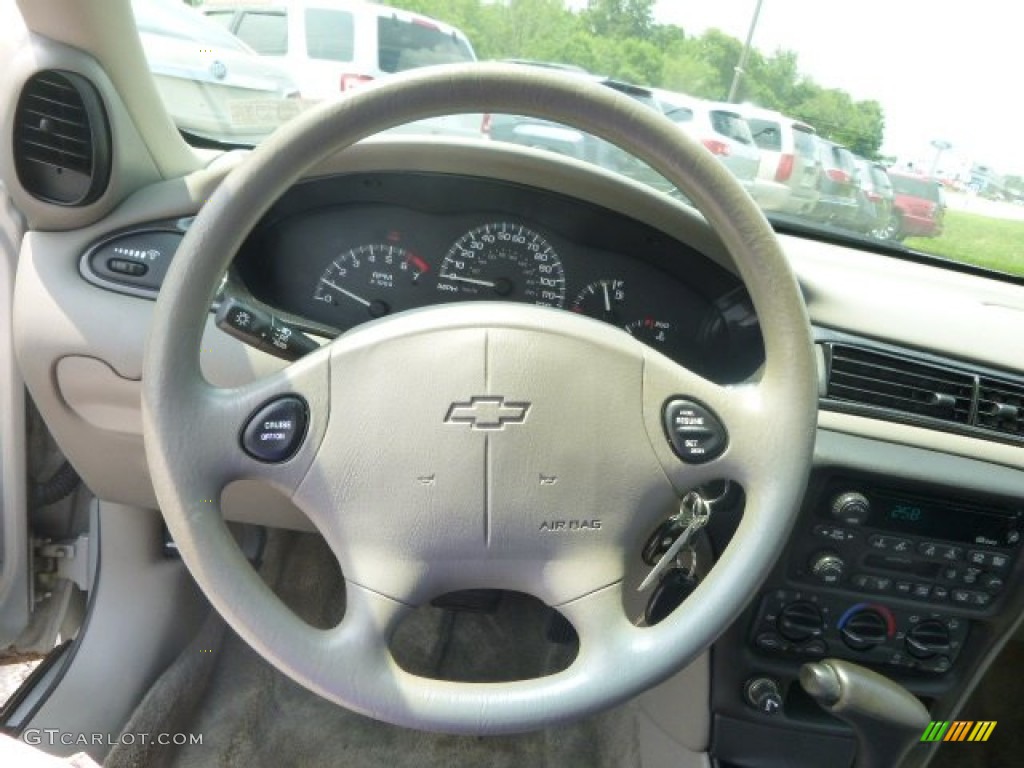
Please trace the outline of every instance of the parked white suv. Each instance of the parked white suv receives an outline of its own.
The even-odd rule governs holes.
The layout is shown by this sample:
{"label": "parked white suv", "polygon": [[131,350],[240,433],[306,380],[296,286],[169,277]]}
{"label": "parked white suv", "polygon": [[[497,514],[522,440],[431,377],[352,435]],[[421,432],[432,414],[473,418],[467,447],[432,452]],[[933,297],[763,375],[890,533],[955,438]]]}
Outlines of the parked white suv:
{"label": "parked white suv", "polygon": [[819,162],[813,138],[816,132],[812,126],[777,112],[746,104],[738,104],[734,108],[746,118],[754,141],[760,150],[760,164],[758,172],[758,202],[764,210],[796,214],[810,214],[820,197],[817,185]]}
{"label": "parked white suv", "polygon": [[736,105],[703,100],[684,94],[656,89],[654,93],[667,117],[678,125],[680,129],[703,144],[748,190],[757,199],[756,181],[760,160],[760,153],[743,116],[736,111]]}
{"label": "parked white suv", "polygon": [[[298,82],[303,99],[318,101],[337,97],[353,88],[387,75],[429,65],[476,61],[472,45],[461,31],[440,21],[401,9],[358,0],[208,0],[200,9],[209,17],[219,22],[261,55],[279,60]],[[416,123],[416,127],[432,133],[481,136],[481,115],[444,117]]]}

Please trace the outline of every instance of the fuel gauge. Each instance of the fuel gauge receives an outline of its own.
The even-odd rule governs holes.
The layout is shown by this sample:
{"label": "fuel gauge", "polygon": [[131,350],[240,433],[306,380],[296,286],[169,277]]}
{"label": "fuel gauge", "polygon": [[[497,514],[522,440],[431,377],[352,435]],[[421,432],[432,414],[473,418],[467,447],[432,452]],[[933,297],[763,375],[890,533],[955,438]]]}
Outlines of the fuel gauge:
{"label": "fuel gauge", "polygon": [[622,324],[621,311],[626,298],[624,280],[602,279],[588,284],[576,295],[570,307],[572,311],[616,325]]}

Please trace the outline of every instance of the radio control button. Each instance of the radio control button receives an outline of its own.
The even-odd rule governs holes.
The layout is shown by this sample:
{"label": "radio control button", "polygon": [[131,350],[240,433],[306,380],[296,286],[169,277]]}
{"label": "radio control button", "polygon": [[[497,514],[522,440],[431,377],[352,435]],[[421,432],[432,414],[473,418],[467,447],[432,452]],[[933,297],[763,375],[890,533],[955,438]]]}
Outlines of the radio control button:
{"label": "radio control button", "polygon": [[964,584],[973,585],[976,583],[983,572],[980,568],[974,567],[968,567],[964,573],[961,580]]}
{"label": "radio control button", "polygon": [[968,562],[975,565],[980,565],[984,566],[989,564],[989,553],[978,550],[971,550],[968,555]]}
{"label": "radio control button", "polygon": [[946,579],[952,581],[956,581],[959,576],[959,570],[954,567],[950,567],[943,570],[942,575]]}
{"label": "radio control button", "polygon": [[895,590],[897,594],[902,595],[911,595],[913,585],[907,581],[897,581],[895,584]]}
{"label": "radio control button", "polygon": [[879,592],[890,592],[893,588],[893,582],[892,578],[879,576],[874,578],[873,589]]}
{"label": "radio control button", "polygon": [[990,603],[992,599],[991,595],[983,592],[971,591],[969,595],[970,604],[979,607],[985,607]]}
{"label": "radio control button", "polygon": [[820,538],[827,539],[840,542],[851,541],[857,538],[857,532],[839,526],[817,525],[813,531],[814,535]]}
{"label": "radio control button", "polygon": [[852,586],[859,589],[867,589],[872,577],[865,574],[855,574],[851,579]]}
{"label": "radio control button", "polygon": [[1004,585],[1004,580],[1000,577],[994,574],[987,574],[981,578],[981,583],[983,587],[993,593],[1001,590]]}
{"label": "radio control button", "polygon": [[972,594],[970,590],[960,589],[955,589],[950,592],[952,602],[963,605],[969,604],[971,601],[971,596]]}
{"label": "radio control button", "polygon": [[1010,559],[1008,555],[1000,553],[990,553],[990,559],[989,564],[994,568],[998,570],[1005,570],[1009,565]]}
{"label": "radio control button", "polygon": [[917,599],[927,599],[931,593],[932,585],[925,583],[915,583],[912,588],[912,596]]}
{"label": "radio control button", "polygon": [[874,534],[868,540],[869,546],[873,549],[884,551],[892,551],[898,553],[907,553],[912,551],[912,542],[906,539],[896,537]]}
{"label": "radio control button", "polygon": [[949,561],[958,561],[963,559],[964,551],[962,547],[954,546],[926,541],[918,544],[917,550],[922,556],[940,558]]}
{"label": "radio control button", "polygon": [[940,585],[934,585],[931,592],[931,599],[934,601],[943,602],[949,599],[949,590],[947,587]]}

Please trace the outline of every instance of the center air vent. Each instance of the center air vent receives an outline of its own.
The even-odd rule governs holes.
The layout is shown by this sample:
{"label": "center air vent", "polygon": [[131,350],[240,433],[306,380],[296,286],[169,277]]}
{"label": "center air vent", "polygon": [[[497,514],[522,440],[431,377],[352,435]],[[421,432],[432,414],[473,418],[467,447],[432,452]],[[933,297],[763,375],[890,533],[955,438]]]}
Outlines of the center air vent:
{"label": "center air vent", "polygon": [[912,360],[902,357],[845,345],[832,344],[830,372],[827,395],[831,400],[855,403],[966,425],[970,424],[972,400],[975,382],[973,376],[962,372]]}
{"label": "center air vent", "polygon": [[977,416],[977,426],[1008,434],[1024,437],[1024,385],[1008,383],[985,377],[981,377],[979,385]]}
{"label": "center air vent", "polygon": [[94,86],[84,78],[71,72],[50,70],[37,73],[24,84],[14,117],[14,154],[19,181],[28,192],[38,199],[62,205],[75,206],[89,204],[105,192],[110,172],[110,132],[102,102]]}

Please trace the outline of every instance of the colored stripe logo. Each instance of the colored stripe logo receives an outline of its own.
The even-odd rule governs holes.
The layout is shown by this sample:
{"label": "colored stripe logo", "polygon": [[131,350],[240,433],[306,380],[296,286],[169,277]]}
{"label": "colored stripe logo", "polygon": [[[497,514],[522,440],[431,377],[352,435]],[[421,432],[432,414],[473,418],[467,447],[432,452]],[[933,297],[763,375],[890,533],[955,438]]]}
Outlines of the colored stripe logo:
{"label": "colored stripe logo", "polygon": [[995,728],[997,721],[932,721],[921,736],[920,742],[961,742],[966,741],[983,742],[988,740]]}

